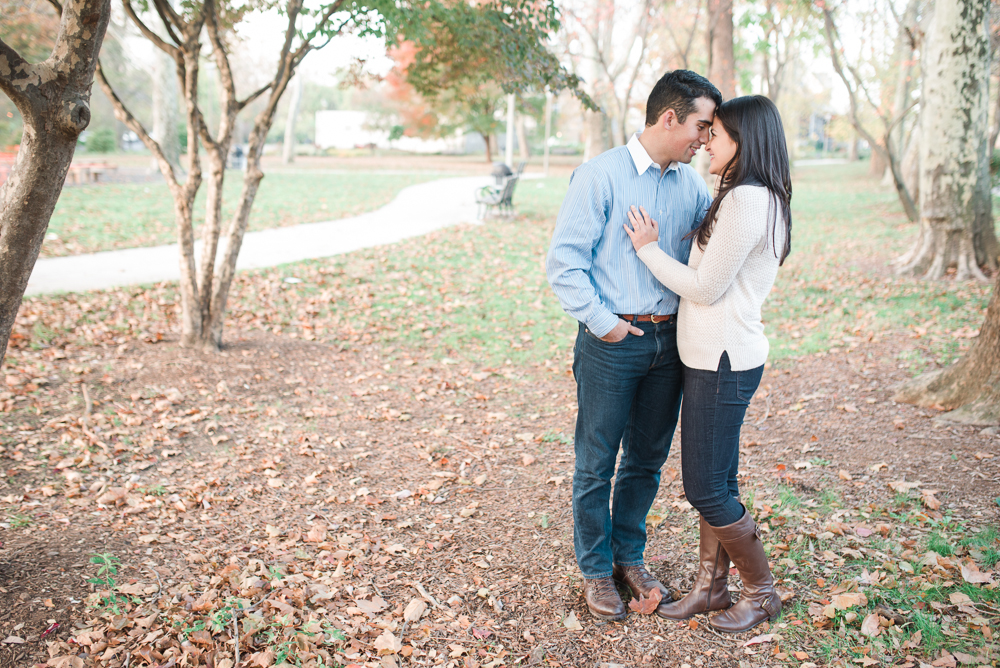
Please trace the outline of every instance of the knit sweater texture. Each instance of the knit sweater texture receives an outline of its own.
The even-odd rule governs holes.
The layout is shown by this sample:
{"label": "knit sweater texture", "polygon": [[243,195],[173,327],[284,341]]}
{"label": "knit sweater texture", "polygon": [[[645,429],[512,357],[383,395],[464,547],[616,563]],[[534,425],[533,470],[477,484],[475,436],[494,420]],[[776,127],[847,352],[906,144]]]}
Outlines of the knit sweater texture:
{"label": "knit sweater texture", "polygon": [[780,210],[777,201],[768,210],[772,196],[764,186],[744,186],[735,188],[727,194],[721,205],[709,240],[704,249],[693,243],[687,266],[665,254],[654,241],[640,248],[637,255],[662,284],[680,296],[677,337],[680,359],[689,368],[717,371],[723,352],[728,352],[732,371],[742,371],[757,368],[765,363],[770,348],[761,318],[762,304],[772,288],[779,265],[778,257],[784,245],[784,225],[774,226]]}

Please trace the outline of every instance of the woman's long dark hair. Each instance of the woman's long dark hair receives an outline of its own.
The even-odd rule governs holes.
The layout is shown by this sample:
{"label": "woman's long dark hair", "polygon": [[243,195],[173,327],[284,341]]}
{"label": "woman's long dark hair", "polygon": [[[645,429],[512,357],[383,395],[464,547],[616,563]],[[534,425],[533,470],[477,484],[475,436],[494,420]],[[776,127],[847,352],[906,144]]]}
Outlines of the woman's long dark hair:
{"label": "woman's long dark hair", "polygon": [[[782,122],[777,107],[767,97],[756,95],[730,99],[717,108],[715,116],[731,139],[737,144],[736,154],[718,175],[720,184],[719,190],[702,222],[687,238],[695,238],[702,249],[708,243],[716,217],[724,198],[735,188],[742,185],[765,186],[771,194],[768,211],[768,221],[772,228],[772,245],[781,265],[790,252],[791,221],[790,202],[792,191],[788,154]],[[778,257],[776,245],[776,228],[779,217],[785,228],[783,249]]]}

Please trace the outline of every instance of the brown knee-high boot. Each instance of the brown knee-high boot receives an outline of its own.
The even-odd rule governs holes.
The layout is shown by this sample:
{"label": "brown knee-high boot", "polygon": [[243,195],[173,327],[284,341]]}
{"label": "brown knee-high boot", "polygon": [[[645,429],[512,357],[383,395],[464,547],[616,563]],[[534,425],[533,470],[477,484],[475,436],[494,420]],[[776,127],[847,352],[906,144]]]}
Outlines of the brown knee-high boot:
{"label": "brown knee-high boot", "polygon": [[700,555],[698,571],[691,591],[678,601],[660,603],[655,614],[667,619],[682,620],[687,619],[696,614],[729,608],[732,602],[728,589],[728,575],[730,559],[726,551],[716,537],[712,529],[702,517],[700,523]]}
{"label": "brown knee-high boot", "polygon": [[776,592],[773,579],[760,537],[759,530],[749,511],[745,510],[743,517],[736,522],[724,527],[710,529],[726,551],[738,570],[743,584],[742,595],[735,605],[711,618],[710,622],[714,628],[720,631],[733,633],[746,631],[766,620],[774,620],[779,616],[782,606],[780,597]]}

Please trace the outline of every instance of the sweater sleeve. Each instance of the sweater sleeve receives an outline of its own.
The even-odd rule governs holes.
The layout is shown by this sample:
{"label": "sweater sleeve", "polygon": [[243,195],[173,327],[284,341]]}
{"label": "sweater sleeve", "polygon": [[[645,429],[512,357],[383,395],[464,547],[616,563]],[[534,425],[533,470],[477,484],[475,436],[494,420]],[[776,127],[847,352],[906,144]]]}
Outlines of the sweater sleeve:
{"label": "sweater sleeve", "polygon": [[767,199],[744,193],[738,188],[730,192],[721,207],[710,238],[697,269],[685,265],[672,258],[662,251],[655,242],[643,246],[638,252],[638,257],[664,286],[684,298],[700,304],[712,304],[724,295],[740,270],[751,250],[760,243],[762,232],[766,226],[767,210]]}

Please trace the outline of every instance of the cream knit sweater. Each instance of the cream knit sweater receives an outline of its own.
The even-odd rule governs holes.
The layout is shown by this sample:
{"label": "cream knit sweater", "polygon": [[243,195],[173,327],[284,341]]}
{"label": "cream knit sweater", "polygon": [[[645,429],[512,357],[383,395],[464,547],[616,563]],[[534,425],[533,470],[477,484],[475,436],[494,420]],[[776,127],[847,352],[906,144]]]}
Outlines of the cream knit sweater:
{"label": "cream knit sweater", "polygon": [[[678,349],[681,360],[688,367],[716,372],[723,352],[728,352],[732,371],[749,370],[763,365],[768,357],[769,346],[761,319],[761,306],[772,288],[779,264],[774,248],[783,249],[785,226],[778,224],[772,244],[773,220],[768,219],[770,194],[764,186],[739,186],[731,191],[722,202],[710,239],[703,251],[693,242],[688,265],[684,265],[667,255],[653,241],[639,249],[638,256],[661,283],[681,297],[678,315]],[[780,211],[776,203],[771,208],[771,219]]]}

